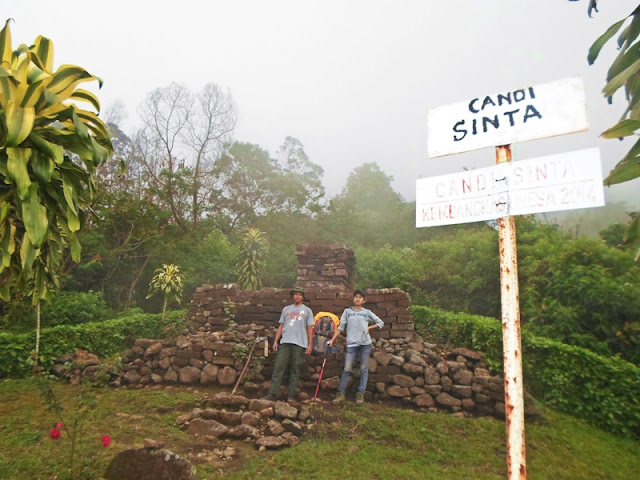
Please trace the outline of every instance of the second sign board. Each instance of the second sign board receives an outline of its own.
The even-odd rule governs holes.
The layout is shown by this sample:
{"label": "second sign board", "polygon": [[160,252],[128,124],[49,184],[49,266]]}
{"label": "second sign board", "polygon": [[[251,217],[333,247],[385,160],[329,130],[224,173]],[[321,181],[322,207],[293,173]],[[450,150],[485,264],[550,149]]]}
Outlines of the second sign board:
{"label": "second sign board", "polygon": [[599,148],[578,151],[526,160],[498,164],[492,167],[442,176],[419,179],[416,184],[416,227],[423,227],[491,220],[510,215],[518,215],[603,206],[604,202],[600,156]]}

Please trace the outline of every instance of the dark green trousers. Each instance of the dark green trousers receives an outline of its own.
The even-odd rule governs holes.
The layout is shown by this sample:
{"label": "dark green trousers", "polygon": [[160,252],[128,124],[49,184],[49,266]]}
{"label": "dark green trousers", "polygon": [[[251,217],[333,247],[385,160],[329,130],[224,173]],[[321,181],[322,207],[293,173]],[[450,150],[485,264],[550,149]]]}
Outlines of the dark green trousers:
{"label": "dark green trousers", "polygon": [[277,397],[284,374],[288,370],[289,379],[288,390],[288,395],[291,396],[295,395],[299,380],[299,375],[300,367],[304,361],[305,349],[297,345],[287,343],[279,345],[270,386],[269,393]]}

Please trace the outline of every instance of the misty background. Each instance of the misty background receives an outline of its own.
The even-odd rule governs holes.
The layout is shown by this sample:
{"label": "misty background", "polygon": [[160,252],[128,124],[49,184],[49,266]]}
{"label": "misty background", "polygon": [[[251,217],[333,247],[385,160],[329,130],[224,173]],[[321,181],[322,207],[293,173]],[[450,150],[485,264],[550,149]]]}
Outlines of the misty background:
{"label": "misty background", "polygon": [[[197,92],[209,81],[229,89],[238,107],[238,121],[234,133],[235,140],[258,144],[273,154],[288,135],[300,139],[310,160],[324,168],[323,182],[329,198],[341,192],[350,171],[366,162],[373,162],[394,179],[392,186],[408,201],[415,200],[415,179],[489,166],[495,162],[492,148],[431,160],[427,158],[427,109],[484,95],[579,75],[585,79],[590,127],[589,132],[513,145],[515,160],[598,146],[602,153],[604,176],[631,146],[629,137],[624,142],[600,139],[599,134],[617,121],[627,103],[620,94],[610,106],[600,93],[605,81],[606,71],[617,51],[611,41],[593,67],[585,60],[589,46],[606,28],[632,11],[638,1],[600,2],[600,12],[588,18],[586,1],[543,0],[535,2],[514,2],[509,0],[471,1],[289,1],[112,1],[105,3],[70,0],[62,10],[48,1],[2,1],[4,17],[12,19],[13,43],[31,43],[39,33],[52,39],[56,48],[55,65],[78,63],[105,81],[99,95],[104,111],[120,100],[127,111],[120,128],[129,134],[141,126],[137,110],[147,93],[176,81]],[[606,189],[607,202],[625,202],[637,209],[639,180]]]}

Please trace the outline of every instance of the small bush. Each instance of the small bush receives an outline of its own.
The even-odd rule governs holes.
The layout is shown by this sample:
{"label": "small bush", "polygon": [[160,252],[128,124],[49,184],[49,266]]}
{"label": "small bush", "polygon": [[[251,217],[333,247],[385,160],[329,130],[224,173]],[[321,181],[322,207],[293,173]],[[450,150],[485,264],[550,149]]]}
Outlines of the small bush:
{"label": "small bush", "polygon": [[[39,361],[43,369],[48,370],[52,367],[54,360],[63,354],[81,350],[86,350],[101,357],[108,357],[132,345],[136,338],[164,338],[168,335],[181,331],[185,323],[185,310],[168,312],[163,322],[160,314],[145,314],[137,313],[125,315],[114,319],[71,326],[65,325],[41,330]],[[26,334],[0,333],[0,377],[15,376],[25,376],[30,370],[29,361],[31,352],[35,344],[35,332]]]}
{"label": "small bush", "polygon": [[[603,357],[583,348],[568,345],[552,340],[522,332],[522,353],[525,387],[536,396],[557,409],[584,419],[588,422],[615,433],[622,433],[640,438],[640,368],[616,357]],[[502,371],[502,330],[500,321],[492,318],[446,312],[425,307],[413,306],[414,322],[439,341],[484,352],[488,365],[496,371]]]}

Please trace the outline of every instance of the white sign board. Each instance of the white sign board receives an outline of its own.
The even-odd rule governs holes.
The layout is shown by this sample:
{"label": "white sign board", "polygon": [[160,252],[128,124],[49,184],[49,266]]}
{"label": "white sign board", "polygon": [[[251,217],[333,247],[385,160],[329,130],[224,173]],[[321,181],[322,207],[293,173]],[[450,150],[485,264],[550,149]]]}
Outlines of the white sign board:
{"label": "white sign board", "polygon": [[588,124],[583,80],[580,76],[495,94],[477,97],[470,100],[428,110],[428,156],[432,158],[488,147],[502,145],[588,130]]}
{"label": "white sign board", "polygon": [[488,168],[416,180],[416,227],[424,227],[491,220],[506,216],[604,206],[604,196],[599,148],[584,150],[520,161],[502,163]]}

